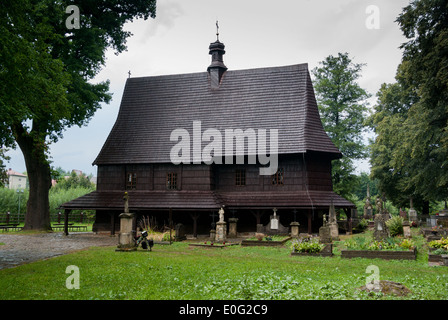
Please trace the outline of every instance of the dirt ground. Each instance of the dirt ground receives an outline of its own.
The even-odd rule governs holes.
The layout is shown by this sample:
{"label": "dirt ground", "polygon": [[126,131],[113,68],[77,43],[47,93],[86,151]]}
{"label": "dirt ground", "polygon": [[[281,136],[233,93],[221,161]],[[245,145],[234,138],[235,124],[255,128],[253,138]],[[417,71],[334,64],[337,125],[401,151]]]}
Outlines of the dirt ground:
{"label": "dirt ground", "polygon": [[0,269],[11,268],[23,264],[53,257],[88,248],[94,246],[116,246],[118,243],[118,238],[107,234],[98,234],[86,232],[74,232],[66,236],[61,232],[23,235],[19,234],[9,234],[5,232],[0,234]]}

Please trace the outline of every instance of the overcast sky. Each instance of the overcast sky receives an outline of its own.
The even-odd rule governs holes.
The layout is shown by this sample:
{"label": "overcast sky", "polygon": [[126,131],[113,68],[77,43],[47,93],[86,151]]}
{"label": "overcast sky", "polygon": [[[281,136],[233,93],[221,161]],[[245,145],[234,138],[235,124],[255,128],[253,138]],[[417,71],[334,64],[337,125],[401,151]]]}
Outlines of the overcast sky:
{"label": "overcast sky", "polygon": [[[199,72],[206,71],[211,59],[208,53],[208,45],[216,40],[216,20],[219,20],[220,41],[227,47],[224,62],[230,70],[308,63],[310,71],[329,55],[336,55],[340,52],[348,52],[354,63],[365,63],[359,85],[374,96],[383,82],[394,82],[396,69],[401,60],[402,53],[399,47],[405,40],[395,20],[409,1],[398,0],[278,0],[159,0],[157,4],[157,18],[148,20],[137,20],[125,27],[134,34],[127,42],[128,51],[116,56],[113,51],[107,52],[107,63],[94,81],[110,80],[110,90],[114,99],[95,114],[88,126],[66,130],[63,139],[51,146],[52,165],[67,170],[77,169],[96,176],[97,168],[92,165],[116,120],[126,79],[130,70],[133,77]],[[6,166],[20,172],[27,171],[21,153],[18,149],[8,152],[12,159]],[[357,171],[368,171],[368,164],[360,163]],[[373,5],[378,11],[370,11]]]}

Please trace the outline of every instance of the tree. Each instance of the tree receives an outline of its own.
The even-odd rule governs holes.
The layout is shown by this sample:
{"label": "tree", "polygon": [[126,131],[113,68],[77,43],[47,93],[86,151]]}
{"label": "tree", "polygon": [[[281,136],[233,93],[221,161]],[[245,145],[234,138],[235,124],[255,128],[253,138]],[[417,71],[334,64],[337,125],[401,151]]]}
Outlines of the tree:
{"label": "tree", "polygon": [[51,186],[51,173],[48,149],[49,144],[61,138],[64,130],[72,126],[82,126],[86,124],[103,103],[108,103],[111,98],[108,81],[95,84],[91,82],[105,64],[105,53],[108,48],[113,48],[117,55],[126,49],[126,40],[131,34],[123,30],[123,25],[137,18],[147,19],[155,16],[156,0],[121,0],[107,1],[80,0],[75,2],[80,12],[79,29],[68,29],[66,25],[67,17],[66,8],[73,3],[63,0],[3,0],[0,5],[0,142],[2,146],[13,147],[17,144],[23,153],[28,174],[30,190],[24,229],[50,230],[48,193]]}
{"label": "tree", "polygon": [[402,45],[403,50],[403,58],[397,72],[396,83],[384,85],[378,93],[379,102],[372,117],[372,124],[378,136],[372,146],[372,175],[380,179],[380,188],[398,205],[403,206],[412,196],[415,207],[420,207],[424,214],[429,213],[429,205],[431,201],[444,200],[448,195],[448,108],[448,71],[446,67],[448,60],[448,44],[447,40],[448,30],[448,2],[432,0],[412,1],[396,19],[408,41]]}
{"label": "tree", "polygon": [[95,188],[95,184],[93,184],[90,180],[84,173],[78,174],[74,171],[73,171],[67,176],[60,176],[60,177],[57,182],[56,186],[52,187],[56,190],[67,190],[73,188],[84,188],[94,190]]}
{"label": "tree", "polygon": [[409,109],[404,125],[407,134],[403,136],[403,140],[397,151],[395,164],[398,169],[407,168],[408,174],[407,189],[415,189],[416,194],[421,194],[427,201],[447,199],[448,195],[448,66],[448,0],[418,0],[410,3],[397,18],[397,22],[408,41],[402,45],[403,51],[402,63],[405,67],[403,74],[403,81],[408,86],[418,95],[418,99]]}
{"label": "tree", "polygon": [[403,51],[402,61],[397,71],[396,83],[383,85],[377,95],[379,99],[371,122],[378,136],[372,146],[372,175],[380,180],[379,188],[398,206],[407,205],[412,196],[415,207],[420,208],[424,214],[428,214],[430,201],[445,200],[448,195],[448,68],[448,1],[430,0],[412,1],[410,5],[404,8],[397,21],[408,41],[402,45]]}
{"label": "tree", "polygon": [[333,161],[332,179],[335,192],[343,196],[349,196],[357,182],[354,170],[353,160],[365,158],[367,149],[363,140],[363,133],[365,129],[364,121],[367,110],[367,104],[366,100],[371,96],[357,84],[363,64],[354,64],[347,53],[340,53],[335,57],[330,55],[324,61],[320,62],[320,66],[315,68],[312,72],[315,78],[313,82],[319,109],[324,129],[327,133],[333,142],[343,154],[343,158],[338,160]]}
{"label": "tree", "polygon": [[358,199],[363,200],[367,197],[367,189],[369,186],[369,190],[371,198],[371,199],[376,195],[378,195],[378,186],[377,188],[378,181],[376,180],[371,180],[368,173],[364,172],[361,172],[357,177],[359,182],[358,186],[354,191],[353,193],[357,196]]}
{"label": "tree", "polygon": [[8,183],[8,177],[5,164],[4,165],[4,161],[8,161],[10,158],[10,157],[5,155],[6,150],[2,148],[0,150],[0,188],[5,187]]}
{"label": "tree", "polygon": [[405,124],[408,117],[408,113],[411,107],[419,99],[413,89],[405,84],[404,77],[406,70],[406,64],[401,64],[398,69],[396,77],[397,82],[390,84],[383,84],[377,94],[377,103],[374,107],[374,112],[368,120],[369,124],[377,136],[370,147],[371,156],[370,160],[371,166],[371,178],[378,180],[378,187],[382,194],[397,207],[407,207],[410,202],[410,198],[413,198],[414,206],[422,210],[424,201],[422,195],[417,193],[415,189],[409,184],[410,172],[409,166],[397,165],[397,159],[401,158],[400,153],[401,146],[408,133]]}

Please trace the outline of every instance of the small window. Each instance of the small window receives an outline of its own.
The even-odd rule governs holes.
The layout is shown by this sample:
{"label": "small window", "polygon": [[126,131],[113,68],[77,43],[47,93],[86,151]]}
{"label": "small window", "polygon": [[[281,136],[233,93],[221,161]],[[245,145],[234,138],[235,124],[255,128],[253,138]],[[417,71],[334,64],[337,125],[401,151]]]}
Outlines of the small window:
{"label": "small window", "polygon": [[283,168],[279,168],[276,173],[272,176],[272,184],[275,185],[283,185],[284,170]]}
{"label": "small window", "polygon": [[174,173],[170,172],[172,173],[167,173],[167,178],[166,183],[167,189],[172,190],[176,190],[177,188],[177,173]]}
{"label": "small window", "polygon": [[236,177],[235,175],[236,181],[236,186],[242,186],[246,185],[246,181],[245,176],[246,170],[242,169],[238,170],[236,170]]}
{"label": "small window", "polygon": [[131,190],[136,189],[137,177],[136,173],[127,173],[126,182],[126,188],[127,190]]}

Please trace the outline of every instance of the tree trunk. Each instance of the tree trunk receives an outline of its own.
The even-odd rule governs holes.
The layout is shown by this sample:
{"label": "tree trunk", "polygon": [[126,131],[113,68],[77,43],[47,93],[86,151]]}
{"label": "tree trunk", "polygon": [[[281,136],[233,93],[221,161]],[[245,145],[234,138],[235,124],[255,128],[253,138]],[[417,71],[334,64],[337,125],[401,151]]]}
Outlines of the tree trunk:
{"label": "tree trunk", "polygon": [[21,126],[16,126],[14,129],[17,142],[24,156],[29,183],[29,198],[27,203],[27,207],[25,219],[25,224],[23,230],[39,230],[46,231],[51,230],[49,204],[49,191],[51,187],[51,173],[50,166],[45,154],[44,142],[34,138]]}
{"label": "tree trunk", "polygon": [[422,215],[429,215],[430,204],[429,201],[425,200],[423,202]]}

